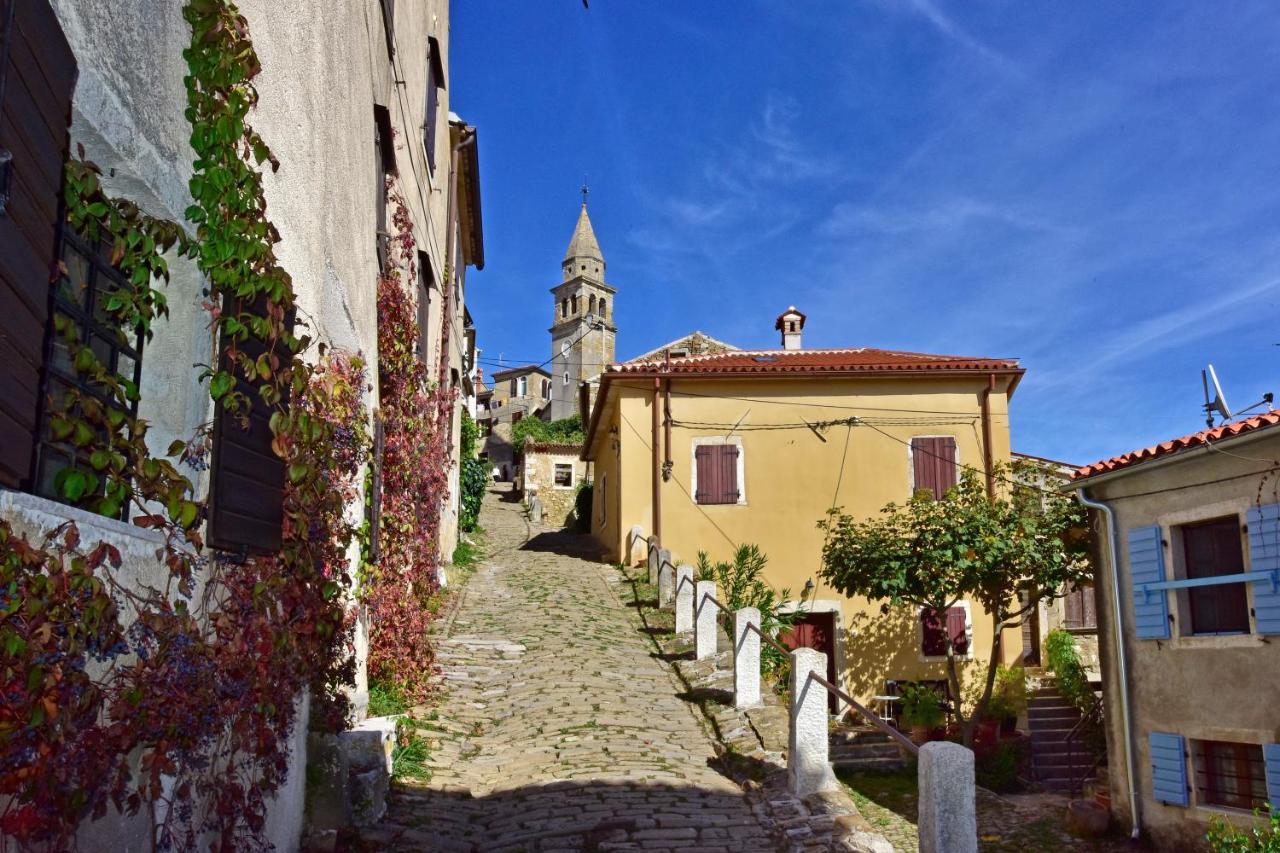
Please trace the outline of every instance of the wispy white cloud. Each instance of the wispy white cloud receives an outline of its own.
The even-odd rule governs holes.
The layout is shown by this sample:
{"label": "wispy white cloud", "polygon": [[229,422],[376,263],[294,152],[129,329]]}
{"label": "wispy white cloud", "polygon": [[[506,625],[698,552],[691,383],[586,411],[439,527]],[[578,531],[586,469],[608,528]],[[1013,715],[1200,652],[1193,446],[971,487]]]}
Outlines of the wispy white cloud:
{"label": "wispy white cloud", "polygon": [[887,235],[907,235],[917,233],[949,234],[972,227],[985,228],[995,225],[1021,231],[1069,236],[1078,232],[1078,228],[1059,224],[1042,214],[1015,203],[1001,203],[964,196],[953,196],[915,207],[891,207],[842,202],[835,205],[827,219],[819,225],[818,232],[831,238],[846,238],[869,232]]}
{"label": "wispy white cloud", "polygon": [[981,56],[1003,71],[1013,73],[1018,71],[1018,66],[1010,59],[974,36],[930,0],[877,0],[881,6],[908,11],[929,23],[936,31],[965,48]]}

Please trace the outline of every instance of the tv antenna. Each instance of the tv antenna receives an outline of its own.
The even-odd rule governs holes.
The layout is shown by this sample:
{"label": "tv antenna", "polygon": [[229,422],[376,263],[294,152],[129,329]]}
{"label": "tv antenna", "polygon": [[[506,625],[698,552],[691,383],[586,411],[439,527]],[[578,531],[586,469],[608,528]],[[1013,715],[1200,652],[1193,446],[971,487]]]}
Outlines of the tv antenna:
{"label": "tv antenna", "polygon": [[1215,413],[1224,422],[1259,408],[1265,405],[1268,411],[1272,411],[1274,396],[1272,392],[1266,392],[1260,401],[1234,413],[1230,409],[1213,365],[1208,363],[1206,370],[1202,370],[1202,381],[1205,402],[1203,408],[1206,414],[1206,423],[1208,427],[1214,427]]}

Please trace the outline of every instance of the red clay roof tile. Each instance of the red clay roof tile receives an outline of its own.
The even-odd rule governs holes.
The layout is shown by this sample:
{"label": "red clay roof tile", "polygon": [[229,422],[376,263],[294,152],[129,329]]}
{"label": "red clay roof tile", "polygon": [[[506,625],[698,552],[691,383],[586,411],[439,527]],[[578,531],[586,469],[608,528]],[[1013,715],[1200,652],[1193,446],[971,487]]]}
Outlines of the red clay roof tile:
{"label": "red clay roof tile", "polygon": [[660,370],[665,374],[676,375],[771,374],[847,372],[962,370],[1020,370],[1017,359],[999,359],[929,354],[868,348],[826,349],[734,351],[674,358],[668,367],[662,360],[634,361],[608,366],[606,374],[646,374]]}
{"label": "red clay roof tile", "polygon": [[1268,412],[1231,423],[1226,424],[1103,460],[1081,467],[1074,472],[1073,479],[1082,479],[1130,467],[1155,458],[1171,455],[1180,451],[1208,444],[1267,427],[1280,424],[1280,412]]}

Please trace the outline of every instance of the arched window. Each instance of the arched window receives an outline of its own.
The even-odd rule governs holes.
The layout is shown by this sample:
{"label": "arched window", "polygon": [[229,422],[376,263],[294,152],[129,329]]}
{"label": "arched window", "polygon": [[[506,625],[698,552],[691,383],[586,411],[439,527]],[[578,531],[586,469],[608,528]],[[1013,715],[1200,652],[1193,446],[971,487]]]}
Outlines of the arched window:
{"label": "arched window", "polygon": [[594,314],[596,310],[596,298],[593,294],[589,298],[589,313]]}
{"label": "arched window", "polygon": [[602,297],[599,301],[598,307],[601,318],[605,318],[607,315],[606,300]]}

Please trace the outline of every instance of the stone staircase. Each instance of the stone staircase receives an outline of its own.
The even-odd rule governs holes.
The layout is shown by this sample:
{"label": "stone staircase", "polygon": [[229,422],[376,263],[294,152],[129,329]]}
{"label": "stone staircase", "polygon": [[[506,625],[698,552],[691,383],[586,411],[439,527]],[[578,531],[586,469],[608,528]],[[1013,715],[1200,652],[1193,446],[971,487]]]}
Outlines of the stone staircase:
{"label": "stone staircase", "polygon": [[870,769],[889,770],[902,768],[905,763],[901,750],[889,736],[873,728],[860,726],[841,726],[831,731],[829,759],[836,770],[861,770]]}
{"label": "stone staircase", "polygon": [[1028,719],[1032,748],[1032,764],[1036,778],[1046,789],[1069,794],[1071,789],[1090,769],[1095,759],[1081,740],[1076,740],[1074,754],[1067,736],[1081,719],[1080,712],[1059,692],[1051,678],[1043,678],[1040,688],[1034,691],[1028,699]]}

